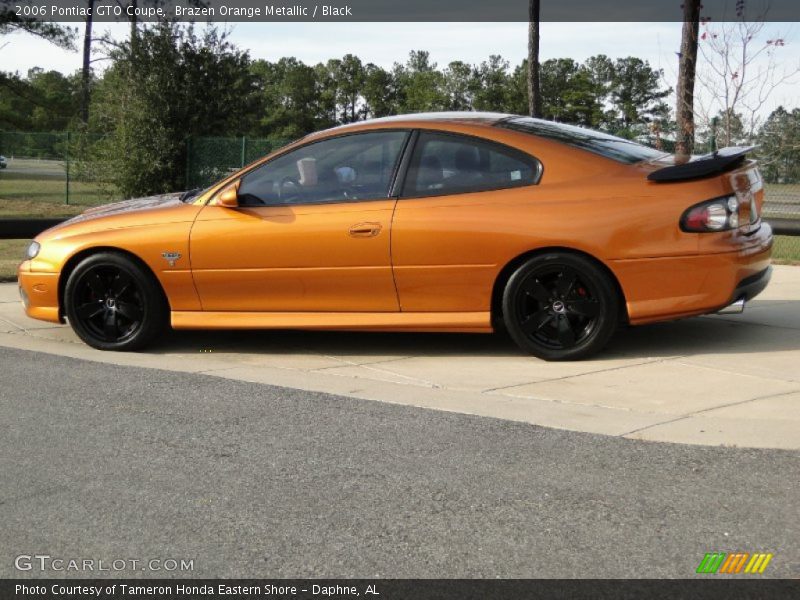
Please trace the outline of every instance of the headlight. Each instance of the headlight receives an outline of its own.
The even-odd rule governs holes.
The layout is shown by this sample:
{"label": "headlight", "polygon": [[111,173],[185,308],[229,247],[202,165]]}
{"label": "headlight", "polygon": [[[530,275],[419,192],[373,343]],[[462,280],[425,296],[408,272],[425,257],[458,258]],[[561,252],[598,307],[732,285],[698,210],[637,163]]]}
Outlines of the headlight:
{"label": "headlight", "polygon": [[35,258],[38,254],[40,250],[40,245],[37,241],[32,241],[27,248],[25,252],[25,258],[28,260]]}

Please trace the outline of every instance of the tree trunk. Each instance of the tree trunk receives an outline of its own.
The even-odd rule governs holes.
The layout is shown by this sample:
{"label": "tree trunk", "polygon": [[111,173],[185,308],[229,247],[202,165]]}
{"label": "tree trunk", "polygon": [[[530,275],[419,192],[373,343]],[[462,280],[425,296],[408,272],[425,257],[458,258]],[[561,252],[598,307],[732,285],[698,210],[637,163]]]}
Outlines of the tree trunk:
{"label": "tree trunk", "polygon": [[130,28],[130,49],[133,56],[136,52],[136,46],[138,39],[138,28],[137,30],[138,21],[137,17],[135,13],[137,6],[137,0],[131,0],[130,3],[131,11],[131,15],[129,16]]}
{"label": "tree trunk", "polygon": [[83,46],[83,58],[81,84],[81,95],[80,116],[81,120],[84,125],[88,124],[89,116],[91,73],[91,55],[92,37],[93,15],[95,0],[87,0],[88,13],[85,22],[85,26]]}
{"label": "tree trunk", "polygon": [[679,59],[679,72],[677,86],[676,120],[677,124],[676,155],[686,158],[693,153],[695,129],[693,102],[698,46],[700,6],[700,0],[684,0],[682,38]]}
{"label": "tree trunk", "polygon": [[540,86],[539,61],[540,19],[540,0],[529,0],[529,26],[528,49],[528,89],[529,111],[531,116],[539,118],[542,116],[542,106]]}

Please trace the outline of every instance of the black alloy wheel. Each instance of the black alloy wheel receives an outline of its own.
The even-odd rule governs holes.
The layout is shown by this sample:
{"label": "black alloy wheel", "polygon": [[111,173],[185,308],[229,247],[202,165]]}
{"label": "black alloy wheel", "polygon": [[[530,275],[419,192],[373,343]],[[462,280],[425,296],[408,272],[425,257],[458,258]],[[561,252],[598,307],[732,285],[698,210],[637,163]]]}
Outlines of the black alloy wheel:
{"label": "black alloy wheel", "polygon": [[76,267],[69,277],[65,290],[65,310],[70,324],[78,336],[90,346],[104,350],[137,350],[150,342],[165,328],[167,311],[163,295],[152,275],[138,264],[124,255],[113,253],[100,253],[87,258]]}
{"label": "black alloy wheel", "polygon": [[603,348],[613,334],[618,323],[619,301],[616,291],[608,276],[590,260],[578,255],[563,253],[551,253],[534,257],[521,266],[510,278],[503,297],[503,315],[509,334],[522,349],[545,360],[575,360],[588,357]]}

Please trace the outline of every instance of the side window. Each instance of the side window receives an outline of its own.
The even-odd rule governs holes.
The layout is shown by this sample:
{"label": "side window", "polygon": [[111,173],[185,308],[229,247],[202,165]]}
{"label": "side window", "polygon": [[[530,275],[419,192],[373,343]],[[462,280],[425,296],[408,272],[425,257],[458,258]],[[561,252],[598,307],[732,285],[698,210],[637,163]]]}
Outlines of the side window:
{"label": "side window", "polygon": [[443,195],[500,189],[534,184],[538,181],[540,166],[537,160],[520,151],[492,142],[466,136],[422,131],[417,141],[403,191],[403,196]]}
{"label": "side window", "polygon": [[333,203],[384,198],[388,196],[391,180],[405,140],[409,134],[405,131],[381,131],[346,135],[309,144],[272,160],[244,176],[239,187],[240,204],[247,206],[293,204]]}

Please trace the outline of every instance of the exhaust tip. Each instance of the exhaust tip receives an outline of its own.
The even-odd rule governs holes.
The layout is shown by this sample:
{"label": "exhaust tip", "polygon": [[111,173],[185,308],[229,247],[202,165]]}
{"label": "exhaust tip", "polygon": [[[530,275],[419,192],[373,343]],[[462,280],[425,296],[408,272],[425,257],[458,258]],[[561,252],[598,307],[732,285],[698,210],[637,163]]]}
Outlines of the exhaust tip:
{"label": "exhaust tip", "polygon": [[718,311],[716,314],[740,314],[744,312],[745,304],[746,302],[744,297],[737,300],[729,305]]}

